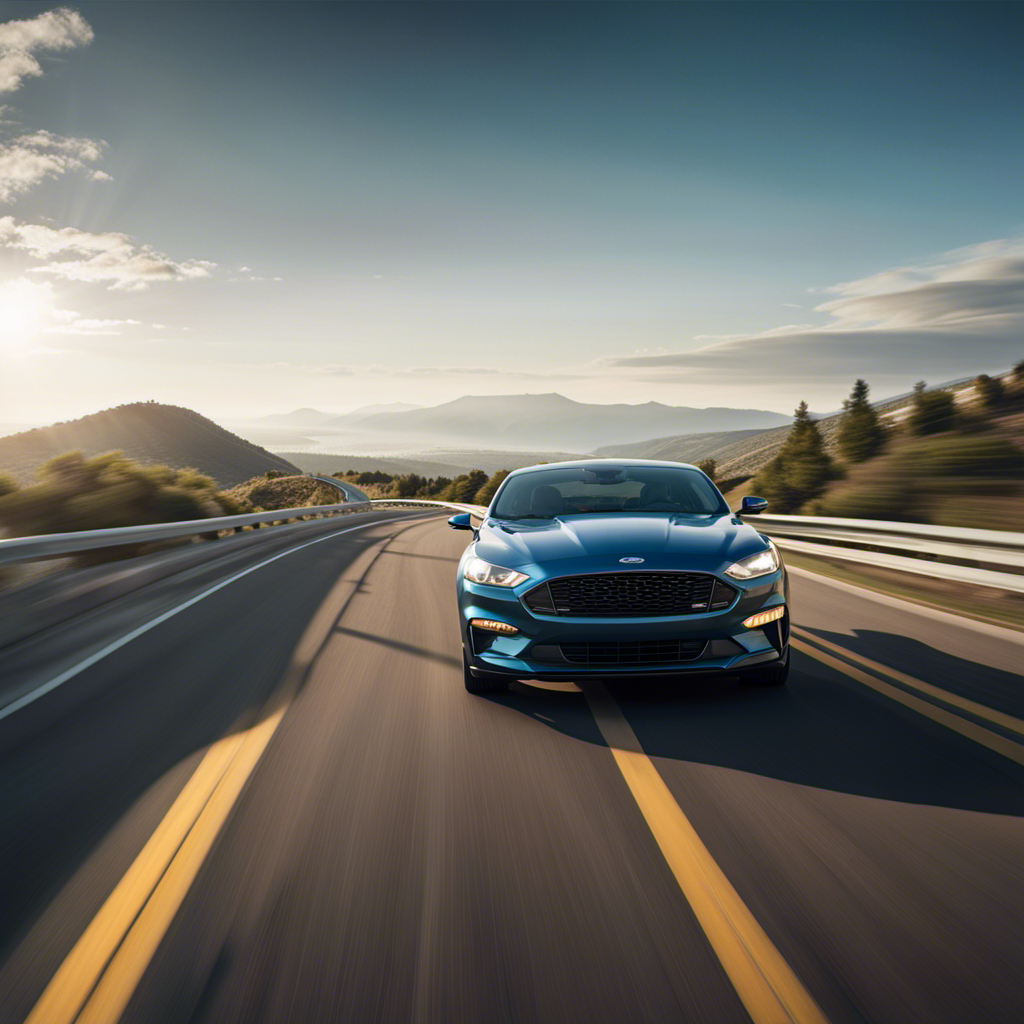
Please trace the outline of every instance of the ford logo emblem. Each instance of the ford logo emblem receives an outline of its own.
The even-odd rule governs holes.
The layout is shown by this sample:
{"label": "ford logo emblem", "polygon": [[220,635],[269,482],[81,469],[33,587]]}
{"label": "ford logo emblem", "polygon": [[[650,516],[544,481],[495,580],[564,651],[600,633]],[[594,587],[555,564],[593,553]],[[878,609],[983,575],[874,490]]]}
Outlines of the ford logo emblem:
{"label": "ford logo emblem", "polygon": [[641,557],[626,557],[618,559],[620,563],[633,564],[643,563],[645,559]]}

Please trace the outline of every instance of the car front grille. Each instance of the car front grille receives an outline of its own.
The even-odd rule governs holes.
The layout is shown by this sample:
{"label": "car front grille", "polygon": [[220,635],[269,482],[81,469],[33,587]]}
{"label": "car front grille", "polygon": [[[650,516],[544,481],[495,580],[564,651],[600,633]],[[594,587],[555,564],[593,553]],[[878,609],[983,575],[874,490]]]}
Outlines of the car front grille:
{"label": "car front grille", "polygon": [[699,613],[729,607],[736,595],[736,591],[709,574],[688,572],[623,571],[619,572],[560,577],[539,585],[524,595],[523,599],[528,608],[537,614],[576,617],[636,618],[645,617],[673,617]]}
{"label": "car front grille", "polygon": [[564,642],[560,646],[562,657],[568,662],[579,665],[596,666],[665,665],[697,660],[701,656],[707,644],[704,639],[675,639],[677,640]]}

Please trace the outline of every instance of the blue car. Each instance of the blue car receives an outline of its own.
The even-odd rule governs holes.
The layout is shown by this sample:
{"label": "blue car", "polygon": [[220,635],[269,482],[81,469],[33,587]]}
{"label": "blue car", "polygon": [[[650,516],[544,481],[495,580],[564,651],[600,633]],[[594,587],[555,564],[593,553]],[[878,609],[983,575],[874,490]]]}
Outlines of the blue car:
{"label": "blue car", "polygon": [[734,514],[710,478],[693,465],[643,460],[594,460],[539,465],[514,471],[502,482],[478,528],[469,514],[453,515],[448,524],[475,535],[460,561],[457,580],[466,689],[473,694],[505,689],[515,679],[565,680],[615,676],[728,675],[756,685],[784,685],[789,669],[788,580],[775,544],[739,518],[766,510],[766,500],[747,496]]}

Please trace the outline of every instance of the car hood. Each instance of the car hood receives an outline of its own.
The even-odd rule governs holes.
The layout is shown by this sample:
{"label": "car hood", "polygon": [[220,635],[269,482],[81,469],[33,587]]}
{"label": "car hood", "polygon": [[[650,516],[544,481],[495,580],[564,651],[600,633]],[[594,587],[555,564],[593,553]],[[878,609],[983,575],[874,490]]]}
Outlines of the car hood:
{"label": "car hood", "polygon": [[[529,565],[540,569],[542,575],[556,575],[567,572],[620,571],[626,569],[690,569],[714,572],[752,553],[764,550],[767,541],[753,528],[732,515],[702,516],[628,512],[561,516],[549,521],[500,522],[489,518],[482,524],[475,554],[496,564],[525,571]],[[621,558],[640,558],[642,562],[621,563]]]}

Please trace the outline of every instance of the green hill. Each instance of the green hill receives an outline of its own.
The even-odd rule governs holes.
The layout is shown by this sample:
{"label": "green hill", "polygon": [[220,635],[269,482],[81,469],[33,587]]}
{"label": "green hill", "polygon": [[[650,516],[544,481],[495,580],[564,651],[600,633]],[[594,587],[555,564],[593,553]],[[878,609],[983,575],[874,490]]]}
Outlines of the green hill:
{"label": "green hill", "polygon": [[23,483],[31,482],[38,467],[53,456],[77,449],[89,456],[120,449],[126,456],[145,464],[164,464],[174,467],[193,467],[210,476],[222,487],[230,487],[270,470],[279,470],[292,474],[299,472],[298,468],[282,457],[236,435],[190,409],[152,402],[141,402],[119,406],[77,419],[30,430],[0,438],[0,471],[6,471]]}

